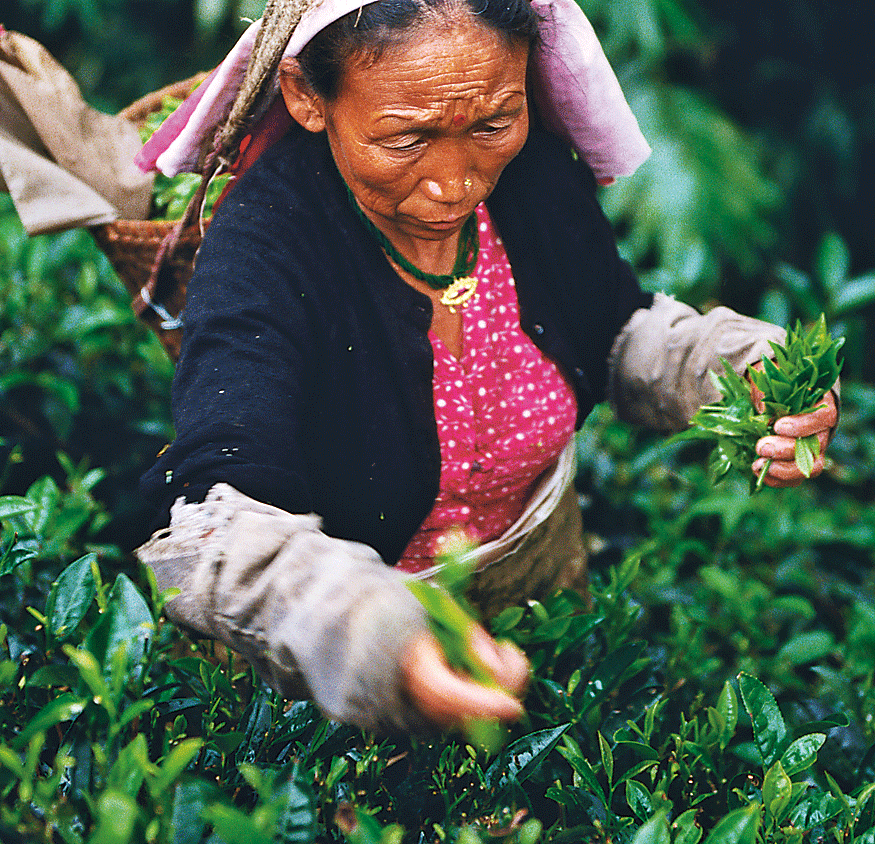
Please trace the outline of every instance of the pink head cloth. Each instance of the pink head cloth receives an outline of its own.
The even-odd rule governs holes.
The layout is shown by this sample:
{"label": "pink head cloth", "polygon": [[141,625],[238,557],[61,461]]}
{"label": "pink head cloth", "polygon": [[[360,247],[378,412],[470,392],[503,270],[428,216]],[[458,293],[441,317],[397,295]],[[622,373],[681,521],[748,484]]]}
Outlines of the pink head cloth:
{"label": "pink head cloth", "polygon": [[[530,0],[540,19],[540,41],[534,54],[533,96],[545,126],[568,141],[588,163],[597,178],[607,181],[617,176],[631,175],[648,157],[651,152],[591,25],[574,0]],[[226,58],[163,124],[139,152],[135,162],[145,171],[158,170],[169,176],[197,170],[200,149],[227,115],[243,81],[260,21],[250,24]],[[363,0],[323,0],[307,8],[285,49],[284,56],[296,56],[317,33],[344,15],[361,7]]]}

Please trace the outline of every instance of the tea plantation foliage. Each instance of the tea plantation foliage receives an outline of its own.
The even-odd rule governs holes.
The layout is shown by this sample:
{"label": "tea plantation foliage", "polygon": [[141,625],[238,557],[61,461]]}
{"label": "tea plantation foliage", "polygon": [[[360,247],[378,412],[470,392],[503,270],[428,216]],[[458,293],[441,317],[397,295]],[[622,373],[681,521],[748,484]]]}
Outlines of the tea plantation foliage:
{"label": "tea plantation foliage", "polygon": [[[592,561],[592,606],[570,593],[504,612],[492,629],[523,646],[534,666],[525,722],[511,728],[504,749],[489,757],[456,736],[373,736],[321,719],[310,703],[281,700],[224,649],[186,639],[162,619],[163,596],[129,553],[149,532],[149,512],[136,493],[137,477],[172,435],[167,406],[171,369],[157,341],[133,320],[122,286],[85,231],[27,239],[6,196],[0,200],[0,842],[258,844],[265,842],[633,842],[637,844],[830,841],[875,844],[875,610],[872,567],[875,544],[875,396],[872,349],[875,257],[862,192],[872,181],[871,71],[830,45],[855,45],[867,30],[859,4],[768,3],[744,20],[715,3],[674,0],[582,0],[614,59],[655,154],[640,173],[602,193],[626,252],[647,284],[706,308],[720,301],[779,323],[825,317],[845,342],[842,422],[825,475],[797,490],[749,492],[743,479],[710,484],[702,450],[620,425],[600,406],[578,436],[579,485]],[[258,3],[94,0],[14,0],[4,23],[41,39],[72,69],[93,100],[111,108],[216,60],[235,33],[237,17],[259,14]],[[791,90],[784,108],[767,109],[768,97]]]}

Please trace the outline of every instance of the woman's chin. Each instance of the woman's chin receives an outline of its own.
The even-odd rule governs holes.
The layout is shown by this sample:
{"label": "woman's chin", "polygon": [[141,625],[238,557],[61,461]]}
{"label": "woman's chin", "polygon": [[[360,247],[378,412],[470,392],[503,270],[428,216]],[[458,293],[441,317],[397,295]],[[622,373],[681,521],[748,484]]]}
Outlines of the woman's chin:
{"label": "woman's chin", "polygon": [[430,240],[441,240],[455,235],[460,232],[473,210],[463,215],[454,214],[443,217],[436,215],[422,218],[406,217],[398,223],[398,228],[410,236]]}

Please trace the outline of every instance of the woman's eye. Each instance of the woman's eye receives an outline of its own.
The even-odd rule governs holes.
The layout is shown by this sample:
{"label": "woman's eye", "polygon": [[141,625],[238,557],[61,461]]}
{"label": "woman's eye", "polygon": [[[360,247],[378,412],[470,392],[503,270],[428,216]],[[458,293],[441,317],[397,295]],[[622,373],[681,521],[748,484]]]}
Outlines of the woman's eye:
{"label": "woman's eye", "polygon": [[422,138],[407,136],[388,140],[384,145],[390,149],[400,151],[410,151],[416,149],[422,142]]}
{"label": "woman's eye", "polygon": [[496,135],[508,129],[511,124],[505,123],[499,123],[497,124],[482,124],[477,130],[480,134],[487,135]]}

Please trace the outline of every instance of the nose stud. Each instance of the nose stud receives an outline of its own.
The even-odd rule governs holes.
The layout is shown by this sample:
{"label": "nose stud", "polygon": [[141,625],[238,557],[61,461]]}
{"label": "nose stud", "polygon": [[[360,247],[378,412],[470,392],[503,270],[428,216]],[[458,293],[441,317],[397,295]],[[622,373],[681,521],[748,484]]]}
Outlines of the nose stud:
{"label": "nose stud", "polygon": [[473,180],[469,177],[464,180],[464,186],[465,188],[470,190],[470,189],[473,185]]}

